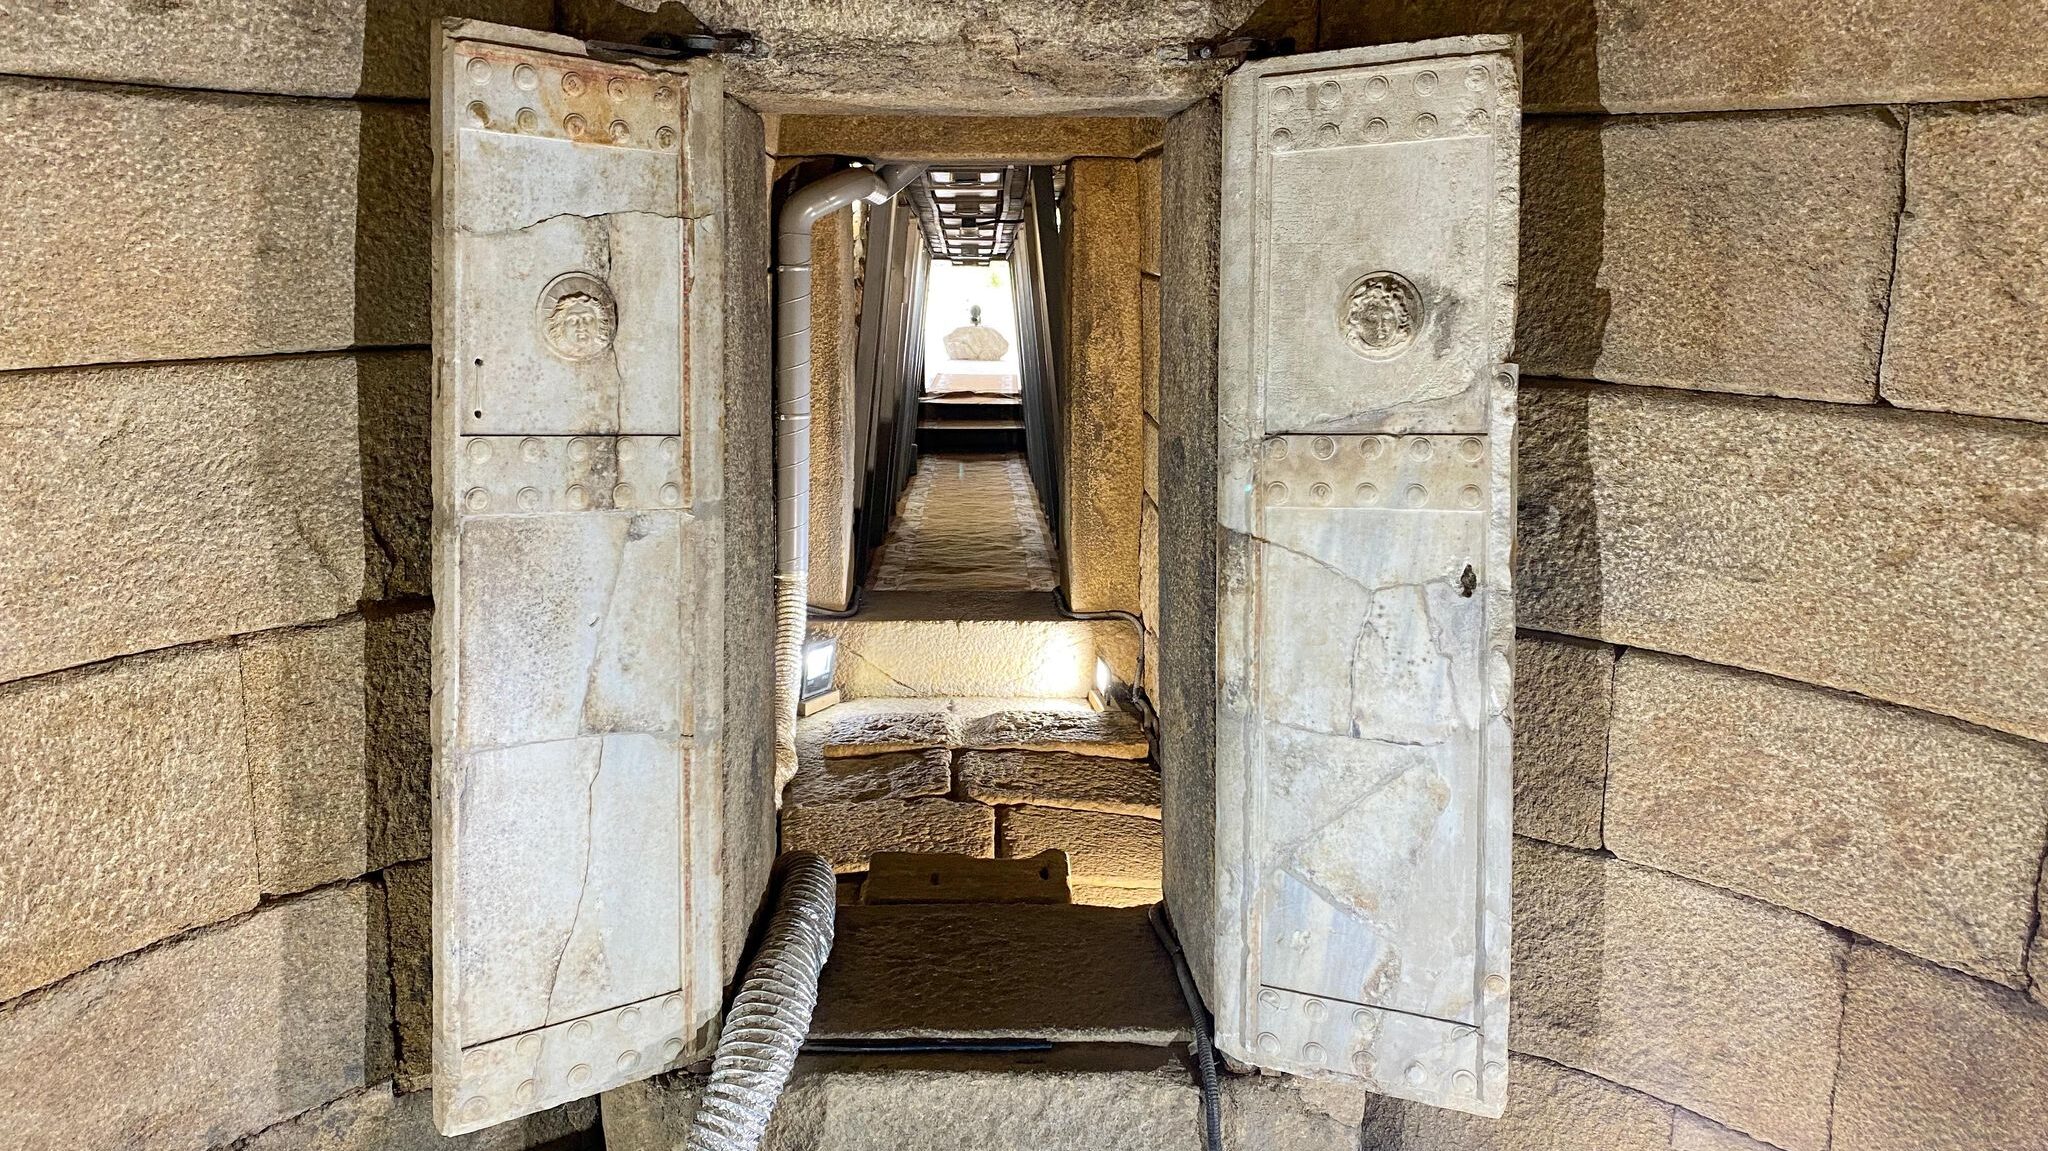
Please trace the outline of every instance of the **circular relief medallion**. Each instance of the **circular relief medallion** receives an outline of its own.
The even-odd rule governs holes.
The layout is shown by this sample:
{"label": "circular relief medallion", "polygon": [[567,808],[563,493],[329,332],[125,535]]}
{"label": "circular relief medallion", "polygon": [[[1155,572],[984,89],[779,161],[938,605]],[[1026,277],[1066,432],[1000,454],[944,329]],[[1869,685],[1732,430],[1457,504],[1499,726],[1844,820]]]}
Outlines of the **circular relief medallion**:
{"label": "circular relief medallion", "polygon": [[616,325],[616,306],[609,288],[595,275],[583,272],[570,272],[557,277],[544,288],[537,305],[537,317],[546,346],[556,356],[572,362],[586,360],[605,353],[613,343]]}
{"label": "circular relief medallion", "polygon": [[1422,324],[1422,306],[1419,294],[1413,284],[1401,275],[1388,271],[1378,271],[1366,275],[1354,283],[1344,295],[1339,315],[1339,327],[1355,351],[1371,359],[1389,359],[1400,355],[1412,344]]}

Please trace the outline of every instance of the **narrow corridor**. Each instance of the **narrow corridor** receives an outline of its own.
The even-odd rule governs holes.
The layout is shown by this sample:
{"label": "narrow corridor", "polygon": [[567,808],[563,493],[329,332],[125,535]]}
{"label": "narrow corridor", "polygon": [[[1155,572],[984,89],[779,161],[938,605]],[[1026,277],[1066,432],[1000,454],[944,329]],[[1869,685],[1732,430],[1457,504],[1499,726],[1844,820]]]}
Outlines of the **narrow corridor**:
{"label": "narrow corridor", "polygon": [[1050,532],[1022,453],[994,454],[928,454],[921,457],[871,572],[871,591],[997,590],[1052,591],[1058,582]]}

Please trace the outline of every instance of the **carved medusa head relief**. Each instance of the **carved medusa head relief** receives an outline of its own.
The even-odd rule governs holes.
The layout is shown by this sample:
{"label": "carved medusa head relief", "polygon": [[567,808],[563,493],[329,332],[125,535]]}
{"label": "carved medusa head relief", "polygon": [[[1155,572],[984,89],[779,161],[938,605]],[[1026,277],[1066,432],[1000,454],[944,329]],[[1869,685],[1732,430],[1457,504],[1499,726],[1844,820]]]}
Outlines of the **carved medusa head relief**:
{"label": "carved medusa head relief", "polygon": [[543,340],[551,352],[562,359],[574,362],[589,359],[604,353],[612,345],[616,327],[616,308],[611,292],[602,280],[589,273],[571,272],[557,277],[543,290],[537,308]]}
{"label": "carved medusa head relief", "polygon": [[1352,349],[1371,359],[1388,359],[1401,355],[1412,343],[1422,323],[1422,304],[1416,288],[1404,277],[1391,271],[1376,271],[1357,280],[1345,294],[1340,314],[1340,327]]}

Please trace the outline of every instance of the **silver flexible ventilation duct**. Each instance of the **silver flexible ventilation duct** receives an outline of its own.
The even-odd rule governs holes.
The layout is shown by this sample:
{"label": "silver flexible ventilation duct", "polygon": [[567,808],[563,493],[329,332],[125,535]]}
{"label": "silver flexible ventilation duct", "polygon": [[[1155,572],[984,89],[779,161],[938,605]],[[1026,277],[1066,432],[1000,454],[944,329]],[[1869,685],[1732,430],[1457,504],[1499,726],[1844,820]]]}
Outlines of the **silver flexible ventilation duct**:
{"label": "silver flexible ventilation duct", "polygon": [[896,164],[878,169],[847,169],[822,178],[791,193],[777,218],[775,295],[777,564],[775,569],[776,627],[774,697],[776,786],[778,791],[796,772],[795,724],[803,675],[802,661],[807,619],[808,529],[810,487],[812,230],[819,221],[858,200],[884,204],[921,173],[924,165]]}
{"label": "silver flexible ventilation duct", "polygon": [[755,1151],[792,1070],[815,1007],[819,974],[833,943],[837,877],[825,858],[811,853],[793,853],[783,859],[781,888],[776,912],[721,1031],[709,1081],[687,1137],[686,1151]]}

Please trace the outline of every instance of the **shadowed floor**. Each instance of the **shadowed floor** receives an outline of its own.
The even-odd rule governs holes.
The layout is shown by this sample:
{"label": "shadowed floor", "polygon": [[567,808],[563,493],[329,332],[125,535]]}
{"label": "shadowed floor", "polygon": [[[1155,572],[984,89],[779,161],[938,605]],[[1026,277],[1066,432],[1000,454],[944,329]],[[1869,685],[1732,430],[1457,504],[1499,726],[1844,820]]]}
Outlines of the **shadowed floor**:
{"label": "shadowed floor", "polygon": [[921,458],[877,559],[869,585],[873,591],[988,589],[1051,591],[1057,584],[1050,533],[1022,454],[991,455],[927,455]]}

